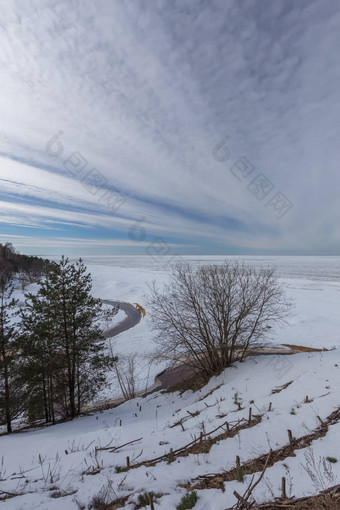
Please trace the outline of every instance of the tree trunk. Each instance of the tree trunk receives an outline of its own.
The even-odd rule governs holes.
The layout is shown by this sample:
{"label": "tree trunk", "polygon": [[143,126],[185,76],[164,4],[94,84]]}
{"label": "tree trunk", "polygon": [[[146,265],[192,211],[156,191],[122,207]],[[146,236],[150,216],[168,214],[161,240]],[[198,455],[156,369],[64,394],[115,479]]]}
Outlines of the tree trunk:
{"label": "tree trunk", "polygon": [[55,424],[54,400],[53,374],[53,359],[52,354],[51,337],[50,320],[50,316],[48,319],[48,341],[49,369],[48,378],[49,382],[50,404],[52,423]]}
{"label": "tree trunk", "polygon": [[3,360],[4,370],[4,379],[5,399],[4,397],[5,411],[7,428],[7,432],[10,433],[12,432],[11,416],[10,407],[10,392],[9,383],[8,366],[6,348],[6,344],[4,326],[4,281],[2,281],[1,306],[0,326],[1,338],[1,351]]}
{"label": "tree trunk", "polygon": [[[44,401],[45,417],[46,423],[48,423],[50,421],[49,416],[49,411],[48,398],[46,390],[45,373],[43,368],[42,376],[42,380],[43,396]],[[44,364],[44,361],[43,362]]]}
{"label": "tree trunk", "polygon": [[[5,349],[3,349],[4,374],[5,397],[5,410],[6,416],[7,432],[10,433],[12,432],[11,416],[10,407],[10,393],[9,384],[8,371],[8,367],[5,353]],[[3,344],[4,346],[4,341]]]}
{"label": "tree trunk", "polygon": [[79,362],[77,362],[77,413],[79,416],[81,409],[81,398],[80,381],[80,371]]}
{"label": "tree trunk", "polygon": [[67,326],[67,319],[66,304],[65,293],[63,296],[63,322],[66,352],[67,363],[68,381],[69,400],[70,410],[70,414],[72,419],[76,416],[75,396],[74,377],[72,373],[71,358],[69,342],[69,338]]}

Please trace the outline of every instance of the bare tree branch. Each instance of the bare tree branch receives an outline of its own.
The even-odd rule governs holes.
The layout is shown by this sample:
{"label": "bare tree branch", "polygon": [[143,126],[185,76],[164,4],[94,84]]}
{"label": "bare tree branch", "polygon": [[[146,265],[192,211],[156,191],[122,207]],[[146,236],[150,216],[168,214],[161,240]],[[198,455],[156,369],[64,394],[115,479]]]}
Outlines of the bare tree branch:
{"label": "bare tree branch", "polygon": [[173,268],[169,283],[160,291],[154,284],[149,287],[150,293],[149,304],[152,310],[152,319],[154,327],[158,332],[159,355],[165,359],[180,360],[190,364],[198,371],[207,376],[218,373],[236,360],[243,360],[249,349],[263,345],[273,323],[284,323],[289,314],[291,305],[286,299],[283,289],[279,283],[274,269],[268,268],[256,269],[237,262],[227,262],[219,266],[203,266],[195,269],[183,263]]}

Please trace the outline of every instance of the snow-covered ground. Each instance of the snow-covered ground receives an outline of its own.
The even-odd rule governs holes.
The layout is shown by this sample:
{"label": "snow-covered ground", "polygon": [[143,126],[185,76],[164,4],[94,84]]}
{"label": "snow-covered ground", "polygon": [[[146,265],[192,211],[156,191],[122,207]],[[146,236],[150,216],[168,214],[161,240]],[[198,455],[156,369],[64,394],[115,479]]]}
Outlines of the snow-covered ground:
{"label": "snow-covered ground", "polygon": [[[290,298],[295,305],[289,325],[283,328],[273,328],[268,339],[272,344],[295,344],[316,347],[334,347],[339,345],[340,333],[340,257],[254,257],[246,256],[241,258],[244,262],[257,266],[275,266]],[[160,261],[156,263],[150,256],[138,257],[104,257],[96,259],[90,257],[84,260],[93,278],[95,295],[104,299],[122,300],[133,303],[137,302],[147,309],[146,302],[148,287],[155,280],[160,287],[167,279],[169,274]],[[150,355],[155,350],[154,335],[151,326],[150,316],[147,311],[147,315],[136,327],[121,334],[111,342],[114,351],[116,355],[139,353],[139,361],[136,375],[138,382],[138,389],[142,391],[153,384],[155,376],[165,368],[165,364],[150,364]],[[193,265],[216,263],[222,263],[226,257],[199,256],[182,257]],[[119,389],[112,385],[110,389],[108,386],[99,398],[113,398],[119,395]],[[300,272],[302,277],[296,278]]]}
{"label": "snow-covered ground", "polygon": [[[242,463],[288,443],[287,429],[297,438],[319,426],[318,416],[323,420],[339,406],[340,368],[339,340],[340,336],[340,268],[339,257],[245,257],[247,262],[258,265],[275,264],[289,295],[295,302],[296,306],[289,326],[271,331],[271,342],[277,344],[286,343],[335,349],[329,352],[300,354],[292,356],[265,356],[253,358],[226,370],[197,393],[187,392],[182,395],[157,393],[130,401],[114,409],[79,418],[71,422],[40,430],[0,437],[0,491],[24,493],[6,501],[7,509],[76,509],[88,504],[104,487],[110,499],[129,496],[124,508],[133,509],[138,495],[148,490],[164,494],[157,500],[156,509],[174,509],[186,491],[178,486],[200,475],[227,471],[235,467],[235,459],[238,454]],[[146,285],[155,280],[161,285],[168,273],[148,257],[103,258],[85,260],[93,277],[95,295],[104,299],[120,300],[145,305]],[[255,496],[259,502],[279,496],[282,476],[286,476],[289,491],[297,497],[318,491],[306,470],[308,452],[312,451],[317,466],[320,458],[337,458],[337,463],[324,462],[333,470],[333,485],[340,482],[340,423],[330,426],[327,436],[314,441],[309,449],[296,450],[296,457],[289,457],[267,469],[264,479],[256,488]],[[251,428],[241,429],[235,437],[222,440],[212,446],[209,453],[176,458],[172,463],[163,461],[148,467],[142,466],[122,473],[118,467],[126,466],[126,456],[132,464],[160,456],[187,444],[203,430],[208,433],[228,420],[231,425],[239,419],[247,418],[250,405],[254,414],[262,415],[261,422]],[[154,346],[149,314],[146,308],[147,314],[136,327],[123,333],[112,340],[112,347],[117,354],[138,352],[140,359],[137,369],[141,388],[151,384],[160,367],[152,366],[147,378],[148,361],[141,354],[152,354]],[[235,503],[234,489],[243,494],[251,478],[248,474],[242,482],[226,482],[224,492],[218,489],[197,490],[199,500],[194,509],[223,510]],[[222,257],[190,257],[190,263],[199,264],[223,261]],[[115,447],[136,439],[139,441],[113,452],[95,449],[108,445]],[[319,484],[329,483],[320,463]],[[115,397],[116,389],[106,389],[102,397]],[[276,394],[271,391],[291,381],[291,385]],[[183,417],[184,430],[179,426],[171,427]],[[240,411],[235,403],[235,394],[242,406]]]}

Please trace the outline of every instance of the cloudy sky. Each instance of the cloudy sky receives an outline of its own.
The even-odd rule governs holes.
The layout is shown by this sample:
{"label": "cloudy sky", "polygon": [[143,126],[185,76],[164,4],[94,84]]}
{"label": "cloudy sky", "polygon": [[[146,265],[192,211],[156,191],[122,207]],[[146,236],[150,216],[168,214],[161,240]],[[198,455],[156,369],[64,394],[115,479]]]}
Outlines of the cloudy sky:
{"label": "cloudy sky", "polygon": [[0,242],[11,241],[21,252],[43,254],[123,254],[144,253],[151,249],[157,252],[229,254],[246,253],[339,254],[340,214],[340,3],[333,0],[215,0],[5,0],[0,6]]}

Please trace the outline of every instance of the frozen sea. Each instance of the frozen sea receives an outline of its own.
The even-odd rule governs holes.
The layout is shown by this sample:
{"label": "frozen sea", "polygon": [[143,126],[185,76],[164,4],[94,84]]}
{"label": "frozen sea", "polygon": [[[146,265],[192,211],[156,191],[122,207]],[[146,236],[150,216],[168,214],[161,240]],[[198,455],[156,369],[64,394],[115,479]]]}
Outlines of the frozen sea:
{"label": "frozen sea", "polygon": [[152,271],[163,271],[178,260],[188,263],[195,266],[211,264],[221,264],[226,260],[240,260],[248,264],[258,267],[276,267],[280,278],[301,279],[316,281],[340,282],[340,256],[252,256],[248,255],[232,256],[210,255],[183,255],[176,257],[169,255],[148,255],[136,256],[132,255],[122,256],[113,256],[92,256],[84,257],[85,262],[89,265],[98,265],[125,268],[137,268]]}

